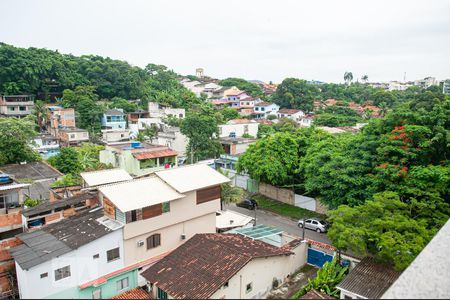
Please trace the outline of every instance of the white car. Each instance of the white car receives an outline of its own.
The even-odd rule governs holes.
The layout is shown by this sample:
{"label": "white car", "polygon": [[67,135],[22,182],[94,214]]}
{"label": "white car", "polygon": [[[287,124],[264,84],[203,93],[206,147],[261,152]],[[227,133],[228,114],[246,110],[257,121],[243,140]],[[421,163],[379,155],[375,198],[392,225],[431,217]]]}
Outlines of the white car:
{"label": "white car", "polygon": [[298,227],[302,228],[305,227],[305,228],[313,230],[320,233],[326,232],[329,226],[330,225],[326,222],[322,220],[318,219],[306,219],[305,221],[305,225],[303,224],[303,220],[299,220],[298,223]]}

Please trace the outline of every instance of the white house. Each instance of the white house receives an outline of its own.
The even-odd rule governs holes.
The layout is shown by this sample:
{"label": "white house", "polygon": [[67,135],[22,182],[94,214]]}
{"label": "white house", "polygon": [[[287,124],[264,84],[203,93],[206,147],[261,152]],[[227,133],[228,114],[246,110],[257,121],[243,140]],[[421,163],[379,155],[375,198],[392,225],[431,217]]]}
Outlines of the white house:
{"label": "white house", "polygon": [[150,117],[151,118],[165,118],[170,116],[173,117],[182,119],[185,118],[185,109],[181,108],[175,108],[167,107],[155,102],[149,102],[148,105],[148,109]]}
{"label": "white house", "polygon": [[262,102],[255,104],[253,113],[254,117],[258,119],[263,118],[263,119],[268,118],[266,117],[270,115],[274,115],[276,116],[280,108],[277,104],[273,103],[265,102]]}
{"label": "white house", "polygon": [[229,121],[225,124],[219,126],[219,137],[242,137],[245,133],[253,137],[257,137],[259,124],[255,120],[241,119],[235,119]]}
{"label": "white house", "polygon": [[305,115],[305,113],[303,111],[295,109],[291,109],[283,108],[284,109],[280,109],[277,114],[278,118],[288,118],[294,121],[299,122]]}
{"label": "white house", "polygon": [[101,129],[102,135],[102,141],[107,144],[108,143],[120,142],[125,141],[129,141],[130,139],[130,130],[128,129],[103,129],[102,131]]}
{"label": "white house", "polygon": [[[101,209],[94,212],[86,212],[63,220],[57,223],[51,224],[39,230],[17,236],[24,244],[13,248],[10,251],[15,261],[20,298],[67,298],[93,298],[95,293],[89,290],[83,291],[78,288],[83,284],[118,270],[124,268],[122,224],[103,216]],[[123,291],[128,288],[125,284]]]}
{"label": "white house", "polygon": [[180,128],[167,126],[162,126],[162,131],[158,132],[157,140],[157,144],[161,145],[165,145],[174,150],[178,153],[180,157],[186,156],[186,149],[189,141],[188,137],[181,133]]}
{"label": "white house", "polygon": [[141,274],[149,283],[152,288],[153,299],[259,299],[264,298],[269,291],[283,282],[306,262],[307,244],[297,239],[291,238],[289,242],[285,241],[277,245],[273,245],[256,237],[253,233],[258,233],[260,237],[266,235],[277,235],[282,233],[276,229],[261,225],[254,227],[237,229],[236,233],[224,234],[198,234],[193,237]]}

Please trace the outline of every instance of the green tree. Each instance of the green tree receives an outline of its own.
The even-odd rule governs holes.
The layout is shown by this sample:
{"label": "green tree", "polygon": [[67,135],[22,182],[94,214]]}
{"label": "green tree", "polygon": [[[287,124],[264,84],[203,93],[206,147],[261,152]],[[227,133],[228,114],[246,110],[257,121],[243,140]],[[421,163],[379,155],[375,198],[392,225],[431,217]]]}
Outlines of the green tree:
{"label": "green tree", "polygon": [[344,81],[345,81],[347,85],[349,85],[353,79],[353,75],[352,72],[350,72],[346,71],[344,74]]}
{"label": "green tree", "polygon": [[282,82],[278,87],[273,97],[274,102],[282,107],[300,109],[307,112],[313,110],[313,101],[320,95],[320,91],[316,85],[309,84],[304,80],[293,78],[286,78]]}
{"label": "green tree", "polygon": [[291,299],[299,299],[308,292],[313,289],[331,296],[338,298],[340,292],[336,287],[344,278],[348,267],[343,267],[337,262],[336,257],[330,262],[326,262],[321,269],[318,270],[317,275],[313,280],[308,278],[308,282],[306,286],[305,286],[292,296]]}
{"label": "green tree", "polygon": [[368,75],[363,75],[361,78],[361,80],[365,83],[369,82],[368,81]]}
{"label": "green tree", "polygon": [[263,96],[263,92],[261,88],[258,84],[250,82],[244,79],[238,78],[225,78],[227,79],[220,80],[218,84],[222,86],[226,86],[228,87],[235,86],[241,90],[246,92],[250,95],[254,97],[259,97]]}
{"label": "green tree", "polygon": [[329,219],[333,224],[327,235],[331,240],[334,246],[342,250],[351,250],[360,255],[365,255],[370,254],[374,255],[382,261],[393,264],[397,270],[401,270],[405,268],[410,264],[431,238],[434,232],[429,230],[426,226],[427,222],[425,219],[414,219],[410,212],[409,206],[401,201],[396,193],[392,192],[385,192],[374,195],[373,199],[353,208],[345,205],[341,206],[335,211],[331,211]]}
{"label": "green tree", "polygon": [[0,118],[0,165],[14,163],[39,160],[40,158],[39,154],[35,151],[34,151],[30,145],[37,134],[34,130],[35,124],[32,117],[27,117],[22,119],[16,118]]}
{"label": "green tree", "polygon": [[49,158],[48,162],[57,169],[61,172],[65,174],[71,174],[77,177],[82,170],[83,172],[83,165],[81,164],[78,151],[73,147],[66,147],[61,149],[60,153],[50,158]]}
{"label": "green tree", "polygon": [[[231,185],[231,182],[229,182],[221,184],[221,208],[223,211],[223,204],[236,203],[240,202],[243,198],[244,192],[241,188],[234,186]],[[219,169],[219,172],[223,175],[227,177],[229,177],[229,172],[225,170]]]}
{"label": "green tree", "polygon": [[188,149],[188,154],[192,157],[194,161],[217,157],[223,150],[218,140],[219,133],[216,119],[212,113],[213,109],[209,106],[203,106],[199,109],[188,113],[180,128],[182,133],[189,138]]}
{"label": "green tree", "polygon": [[44,102],[40,100],[37,100],[35,103],[33,110],[33,113],[36,118],[39,129],[40,130],[42,131],[46,126],[47,120],[48,120],[47,109]]}
{"label": "green tree", "polygon": [[107,105],[112,109],[116,108],[123,109],[125,113],[133,112],[138,110],[138,105],[135,103],[119,97],[115,97],[111,99],[111,103]]}

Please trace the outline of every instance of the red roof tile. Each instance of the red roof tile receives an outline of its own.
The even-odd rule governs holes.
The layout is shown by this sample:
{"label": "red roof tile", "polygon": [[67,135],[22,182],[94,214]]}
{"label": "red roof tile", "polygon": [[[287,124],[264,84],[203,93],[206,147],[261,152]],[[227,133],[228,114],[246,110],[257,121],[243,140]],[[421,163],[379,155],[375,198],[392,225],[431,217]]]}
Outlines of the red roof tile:
{"label": "red roof tile", "polygon": [[150,297],[149,293],[145,291],[141,288],[135,288],[121,294],[114,296],[110,299],[150,299]]}
{"label": "red roof tile", "polygon": [[303,296],[299,299],[336,299],[333,297],[328,295],[315,290],[316,289],[312,289]]}
{"label": "red roof tile", "polygon": [[261,102],[259,103],[254,105],[257,106],[269,106],[273,104],[274,103],[265,102]]}
{"label": "red roof tile", "polygon": [[222,286],[251,260],[258,257],[266,257],[293,254],[288,247],[276,247],[261,241],[255,240],[236,234],[197,234],[180,246],[167,256],[146,270],[141,275],[174,298],[181,299],[204,299],[210,297]]}
{"label": "red roof tile", "polygon": [[169,149],[165,149],[167,150],[152,151],[146,152],[134,153],[132,154],[136,159],[141,160],[147,159],[164,157],[175,156],[178,154],[176,151]]}

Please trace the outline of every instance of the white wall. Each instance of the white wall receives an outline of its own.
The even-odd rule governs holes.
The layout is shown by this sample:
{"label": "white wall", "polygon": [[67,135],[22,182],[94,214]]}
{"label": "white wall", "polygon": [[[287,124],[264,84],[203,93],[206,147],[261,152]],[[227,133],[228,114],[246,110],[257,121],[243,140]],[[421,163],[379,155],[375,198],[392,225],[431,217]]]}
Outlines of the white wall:
{"label": "white wall", "polygon": [[[306,263],[306,258],[307,244],[302,242],[294,251],[297,254],[288,256],[279,256],[264,258],[257,258],[253,259],[229,280],[229,286],[226,288],[222,287],[217,292],[213,294],[212,299],[217,299],[225,296],[226,299],[239,299],[262,298],[272,289],[273,278],[277,278],[280,283],[285,281],[288,275],[290,275]],[[246,290],[246,286],[251,282],[253,286],[251,291],[247,293]]]}
{"label": "white wall", "polygon": [[[24,270],[16,263],[17,276],[20,294],[20,298],[43,298],[83,284],[124,267],[124,261],[123,238],[122,229],[118,229],[113,232],[75,250],[34,267],[28,270]],[[57,281],[55,281],[55,270],[70,264],[71,276]],[[108,263],[107,258],[106,251],[120,247],[120,258]],[[40,274],[48,272],[48,277],[40,279]],[[98,259],[92,259],[95,254],[101,255]]]}
{"label": "white wall", "polygon": [[188,144],[189,140],[187,137],[180,132],[178,131],[174,131],[176,132],[172,132],[166,133],[160,132],[158,135],[158,139],[157,143],[160,145],[165,145],[176,151],[178,154],[178,156],[186,156],[186,148]]}
{"label": "white wall", "polygon": [[242,136],[245,132],[245,127],[243,126],[248,126],[248,134],[254,137],[256,137],[257,136],[259,123],[254,122],[256,123],[240,124],[229,124],[219,125],[219,137],[228,137],[231,132],[235,132],[236,133],[236,137],[242,137]]}

